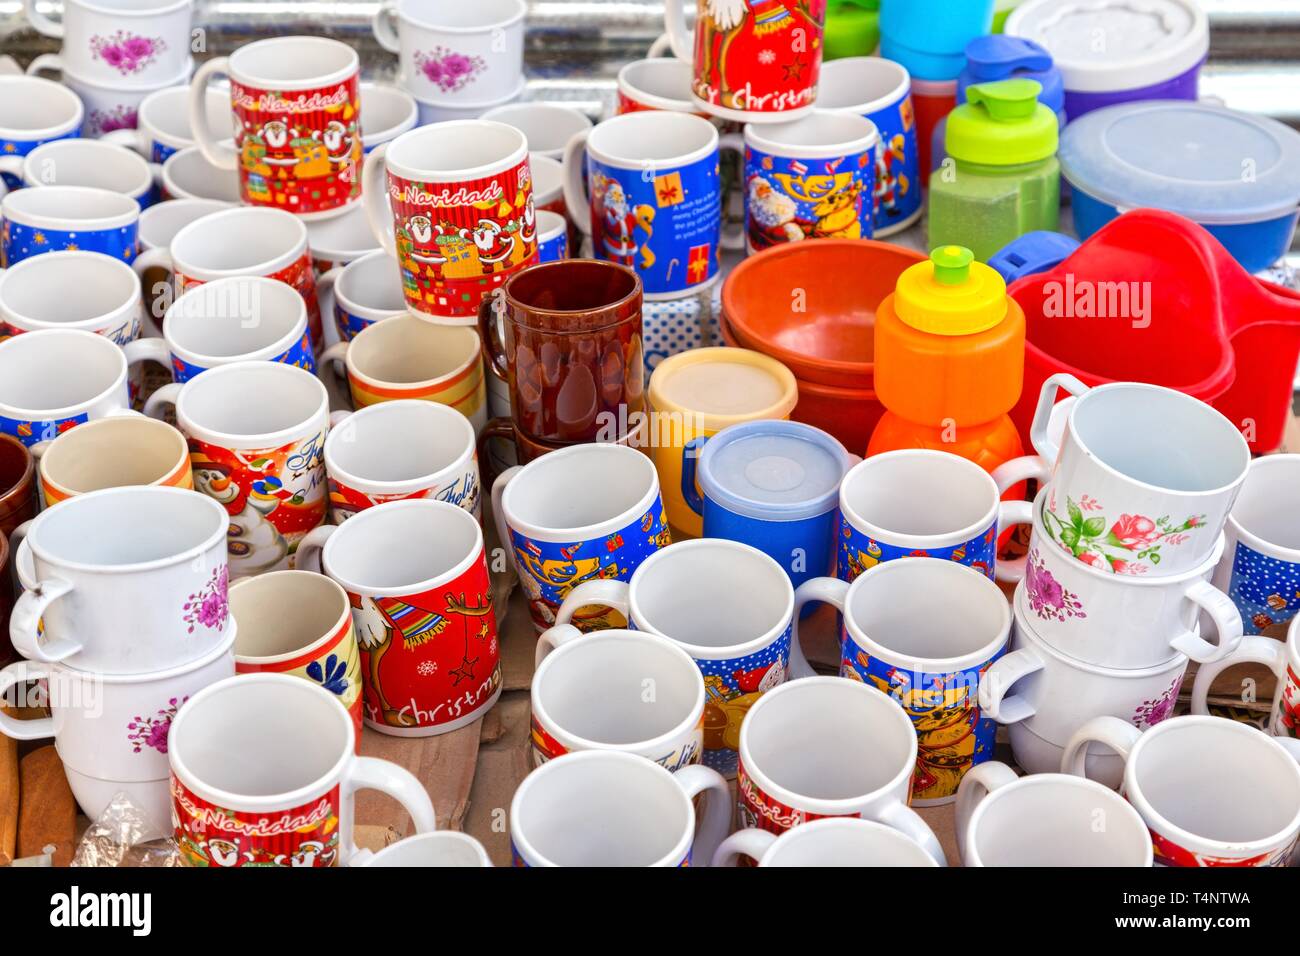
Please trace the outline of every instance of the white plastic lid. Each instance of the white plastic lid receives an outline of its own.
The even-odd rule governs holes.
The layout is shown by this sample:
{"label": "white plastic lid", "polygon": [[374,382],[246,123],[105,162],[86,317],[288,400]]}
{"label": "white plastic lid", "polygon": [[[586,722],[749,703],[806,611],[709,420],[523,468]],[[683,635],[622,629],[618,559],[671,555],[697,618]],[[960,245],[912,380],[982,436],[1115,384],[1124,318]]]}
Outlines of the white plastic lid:
{"label": "white plastic lid", "polygon": [[1196,0],[1028,0],[1008,17],[1004,32],[1039,43],[1051,53],[1068,91],[1099,93],[1142,88],[1165,82],[1194,68],[1206,57],[1209,47],[1209,23]]}
{"label": "white plastic lid", "polygon": [[738,424],[724,429],[705,444],[698,468],[699,483],[707,495],[730,511],[762,520],[787,521],[820,515],[836,507],[841,480],[853,461],[839,441],[817,428],[796,422],[763,420]]}
{"label": "white plastic lid", "polygon": [[1066,124],[1057,154],[1063,174],[1073,186],[1100,201],[1121,208],[1151,207],[1173,212],[1203,224],[1226,224],[1261,221],[1293,213],[1300,203],[1300,134],[1277,121],[1212,105],[1173,100],[1126,103],[1093,111]]}

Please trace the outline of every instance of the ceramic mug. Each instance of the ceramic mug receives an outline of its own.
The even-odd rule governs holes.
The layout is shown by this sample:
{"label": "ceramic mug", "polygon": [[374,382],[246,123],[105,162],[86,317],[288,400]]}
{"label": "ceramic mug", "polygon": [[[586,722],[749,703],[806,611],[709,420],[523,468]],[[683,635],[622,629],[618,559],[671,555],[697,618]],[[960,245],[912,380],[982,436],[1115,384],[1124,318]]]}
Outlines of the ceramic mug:
{"label": "ceramic mug", "polygon": [[[533,770],[516,789],[509,812],[513,864],[517,867],[579,866],[677,867],[706,865],[728,830],[730,793],[723,777],[703,766],[685,767],[673,773],[637,755],[618,751],[590,750],[564,755]],[[697,831],[694,798],[704,794],[704,818]]]}
{"label": "ceramic mug", "polygon": [[527,139],[530,153],[562,161],[565,148],[570,139],[577,134],[589,131],[593,125],[589,117],[578,109],[557,103],[541,102],[522,102],[502,105],[488,110],[481,115],[482,119],[504,123],[520,130]]}
{"label": "ceramic mug", "polygon": [[591,237],[594,257],[633,268],[641,279],[646,300],[667,299],[688,295],[715,282],[720,274],[721,204],[718,132],[709,122],[693,115],[656,111],[619,115],[572,136],[563,153],[565,204],[580,229]]}
{"label": "ceramic mug", "polygon": [[[84,107],[77,95],[60,84],[46,79],[18,74],[0,76],[0,155],[22,157],[44,143],[61,139],[79,137],[84,117]],[[3,172],[3,182],[8,189],[16,189],[20,184],[20,167]]]}
{"label": "ceramic mug", "polygon": [[167,423],[137,415],[126,415],[86,423],[60,436],[50,443],[41,456],[38,471],[40,494],[47,508],[74,496],[106,488],[146,485],[159,485],[193,489],[193,480],[187,443],[183,435]]}
{"label": "ceramic mug", "polygon": [[536,237],[531,231],[534,208],[532,182],[525,136],[514,127],[478,120],[468,120],[411,130],[367,155],[363,177],[366,207],[373,233],[385,250],[399,260],[402,285],[409,309],[446,324],[476,325],[481,301],[511,276],[537,260]]}
{"label": "ceramic mug", "polygon": [[[324,276],[334,270],[345,266],[380,249],[380,245],[372,233],[364,205],[356,205],[340,216],[324,220],[312,220],[307,223],[309,242],[313,257],[313,266],[319,283]],[[385,288],[393,287],[404,311],[405,303],[399,285],[391,280],[397,269],[395,263],[386,277]]]}
{"label": "ceramic mug", "polygon": [[40,329],[0,341],[0,434],[11,435],[38,453],[45,444],[79,423],[117,415],[130,414],[127,361],[121,349],[105,337],[80,329]]}
{"label": "ceramic mug", "polygon": [[876,148],[873,202],[874,237],[883,238],[908,228],[920,218],[922,210],[921,176],[916,125],[909,74],[902,65],[881,57],[851,57],[826,61],[822,67],[816,104],[818,110],[847,113],[866,117],[878,128],[880,140]]}
{"label": "ceramic mug", "polygon": [[1247,724],[1208,716],[1180,716],[1143,731],[1113,717],[1100,716],[1083,725],[1067,743],[1061,771],[1084,777],[1083,758],[1092,744],[1115,750],[1125,763],[1121,791],[1149,828],[1156,864],[1185,867],[1216,866],[1286,866],[1297,843],[1300,822],[1300,741],[1266,736]]}
{"label": "ceramic mug", "polygon": [[404,838],[372,854],[362,849],[350,864],[369,867],[491,867],[492,863],[481,843],[470,835],[461,832],[444,830]]}
{"label": "ceramic mug", "polygon": [[692,68],[690,62],[669,58],[652,57],[631,62],[620,68],[617,78],[617,115],[646,110],[663,110],[675,112],[699,113],[692,99]]}
{"label": "ceramic mug", "polygon": [[233,622],[207,654],[192,662],[136,674],[117,675],[83,671],[60,664],[19,661],[0,671],[0,697],[11,700],[12,688],[21,692],[27,682],[44,681],[43,691],[29,702],[49,706],[52,716],[20,721],[0,710],[0,732],[17,740],[53,739],[72,791],[83,812],[94,822],[125,793],[133,809],[142,819],[133,819],[130,834],[131,842],[158,839],[170,835],[171,814],[167,786],[170,727],[180,708],[202,689],[235,674],[233,646],[237,636]]}
{"label": "ceramic mug", "polygon": [[210,199],[234,205],[240,202],[239,182],[233,171],[213,165],[197,146],[189,146],[174,153],[162,164],[159,192],[162,200]]}
{"label": "ceramic mug", "polygon": [[[130,266],[121,260],[99,252],[81,251],[58,251],[28,258],[0,272],[0,334],[12,336],[39,330],[81,330],[95,333],[121,347],[137,339],[142,328],[143,310],[140,285]],[[61,294],[50,295],[58,288]]]}
{"label": "ceramic mug", "polygon": [[142,209],[151,204],[158,171],[137,154],[110,144],[90,139],[56,139],[37,146],[24,155],[13,154],[0,156],[0,172],[19,179],[22,185],[30,187],[75,186],[100,188],[132,197]]}
{"label": "ceramic mug", "polygon": [[886,694],[860,683],[836,677],[811,677],[786,683],[758,700],[741,726],[738,780],[738,819],[743,825],[778,834],[824,817],[859,817],[892,827],[920,845],[939,865],[946,865],[945,853],[931,829],[907,803],[917,752],[917,737],[907,716]]}
{"label": "ceramic mug", "polygon": [[736,832],[723,841],[710,864],[714,867],[736,866],[743,856],[756,860],[759,867],[908,867],[934,868],[940,865],[919,844],[893,827],[860,818],[823,818],[797,826],[778,835],[763,829],[751,828]]}
{"label": "ceramic mug", "polygon": [[1008,765],[993,760],[971,770],[962,781],[956,803],[956,833],[963,866],[1076,867],[1152,866],[1152,846],[1145,824],[1134,808],[1111,789],[1087,778],[1055,773],[1043,773],[1020,777]]}
{"label": "ceramic mug", "polygon": [[27,19],[39,33],[62,40],[63,55],[78,72],[99,82],[125,87],[155,84],[176,78],[190,60],[193,0],[157,0],[142,2],[118,0],[68,0],[64,7],[62,21],[54,22],[39,10],[35,0],[23,0]]}
{"label": "ceramic mug", "polygon": [[[1111,669],[1080,662],[1048,645],[1036,631],[1024,584],[1017,589],[1013,604],[1015,625],[1010,652],[997,661],[985,674],[979,690],[979,705],[986,716],[1006,725],[1017,764],[1029,773],[1048,772],[1060,766],[1061,748],[1085,721],[1099,714],[1109,714],[1142,729],[1156,725],[1172,715],[1187,666],[1187,658],[1177,655],[1162,664],[1144,668]],[[1089,775],[1111,786],[1118,781],[1121,769],[1113,758],[1093,753]]]}
{"label": "ceramic mug", "polygon": [[807,603],[822,601],[837,607],[842,616],[840,676],[872,685],[896,700],[906,713],[918,736],[919,752],[910,796],[915,806],[951,803],[966,772],[992,758],[997,721],[980,711],[979,690],[985,674],[1006,651],[1012,622],[1010,611],[1000,589],[979,572],[947,560],[920,558],[877,565],[849,584],[832,577],[815,578],[801,585],[795,594],[795,633],[791,678],[814,676],[799,646],[799,619]]}
{"label": "ceramic mug", "polygon": [[201,283],[237,275],[261,276],[278,280],[295,289],[305,301],[313,343],[319,345],[324,334],[305,227],[299,219],[279,209],[266,209],[243,206],[205,215],[179,230],[166,247],[157,246],[142,253],[132,265],[140,276],[152,267],[161,266],[172,271],[176,296]]}
{"label": "ceramic mug", "polygon": [[708,698],[704,715],[704,763],[728,776],[735,773],[739,735],[745,716],[762,694],[783,683],[795,660],[791,626],[794,599],[792,586],[781,567],[765,554],[746,545],[719,539],[702,539],[670,545],[644,559],[627,580],[587,580],[572,589],[556,615],[557,624],[578,623],[584,630],[607,622],[611,611],[635,629],[668,637],[690,655],[703,675]]}
{"label": "ceramic mug", "polygon": [[[1214,549],[1246,476],[1251,454],[1245,438],[1227,418],[1205,403],[1175,390],[1147,384],[1120,382],[1089,388],[1068,373],[1057,373],[1044,382],[1030,433],[1036,452],[1051,465],[1053,495],[1044,506],[1041,519],[1052,541],[1101,570],[1169,577],[1201,566]],[[1067,416],[1066,434],[1059,446],[1049,437],[1048,426],[1058,387],[1078,397]]]}
{"label": "ceramic mug", "polygon": [[127,196],[97,188],[68,186],[52,186],[40,189],[22,189],[6,194],[0,204],[0,215],[3,219],[3,229],[0,233],[4,265],[9,268],[32,256],[62,250],[80,250],[100,253],[130,264],[137,255],[140,206]]}
{"label": "ceramic mug", "polygon": [[656,634],[624,630],[609,630],[586,635],[569,624],[550,628],[537,639],[537,664],[531,686],[531,735],[533,763],[537,766],[569,752],[588,750],[618,751],[640,755],[672,772],[701,761],[706,690],[698,667],[680,646]]}
{"label": "ceramic mug", "polygon": [[[362,149],[360,116],[359,59],[354,49],[337,40],[310,36],[277,36],[239,46],[230,56],[210,59],[199,68],[190,87],[190,120],[194,138],[210,162],[226,170],[238,169],[242,200],[246,205],[275,207],[305,218],[324,218],[341,214],[360,198]],[[233,147],[212,128],[206,109],[207,87],[214,74],[229,77],[231,110],[235,119]]]}
{"label": "ceramic mug", "polygon": [[431,7],[416,0],[386,0],[374,16],[372,27],[376,40],[385,50],[399,55],[400,70],[405,86],[417,98],[445,105],[482,104],[515,97],[523,86],[523,56],[525,5],[521,0],[488,0],[470,5]]}
{"label": "ceramic mug", "polygon": [[746,247],[749,254],[771,246],[810,238],[869,239],[873,236],[873,203],[876,155],[880,138],[873,122],[855,114],[818,111],[800,119],[774,124],[748,125],[743,135],[745,163],[744,176]]}
{"label": "ceramic mug", "polygon": [[323,315],[328,323],[331,316],[339,341],[349,342],[372,323],[407,313],[407,306],[401,287],[393,278],[398,271],[396,262],[383,249],[376,249],[343,265],[332,268],[318,278],[317,285]]}
{"label": "ceramic mug", "polygon": [[568,222],[562,214],[540,209],[536,214],[538,248],[539,252],[539,263],[544,263],[569,258],[568,237]]}
{"label": "ceramic mug", "polygon": [[81,72],[81,65],[64,52],[42,54],[34,58],[27,68],[28,75],[38,75],[43,72],[58,74],[60,81],[79,96],[85,108],[85,116],[81,131],[85,138],[100,138],[113,132],[137,130],[139,110],[146,99],[154,93],[188,82],[193,69],[193,60],[187,59],[176,73],[169,76],[159,76],[153,82],[139,86],[123,86],[117,81],[96,78]]}
{"label": "ceramic mug", "polygon": [[[132,149],[151,162],[162,164],[177,152],[195,145],[189,119],[189,72],[181,80],[183,85],[171,86],[150,93],[140,102],[134,128],[113,130],[102,135],[105,141],[122,145]],[[220,91],[209,89],[206,96],[207,116],[213,129],[221,129],[220,123],[228,122],[229,97]],[[233,201],[240,201],[237,194]]]}
{"label": "ceramic mug", "polygon": [[479,338],[472,328],[437,325],[418,316],[406,313],[364,327],[351,341],[335,343],[323,353],[320,364],[322,372],[343,361],[354,406],[360,408],[398,399],[417,399],[440,403],[457,410],[479,430],[486,422],[486,391]]}
{"label": "ceramic mug", "polygon": [[362,138],[363,152],[368,153],[379,145],[393,139],[416,126],[418,119],[418,109],[414,98],[406,91],[397,87],[372,83],[361,83]]}
{"label": "ceramic mug", "polygon": [[1244,663],[1259,663],[1272,670],[1276,683],[1275,695],[1268,727],[1271,735],[1295,738],[1300,736],[1300,617],[1292,619],[1285,642],[1266,637],[1249,636],[1244,639],[1236,651],[1221,660],[1200,666],[1197,671],[1191,697],[1191,709],[1193,714],[1209,714],[1208,697],[1214,681],[1225,669]]}
{"label": "ceramic mug", "polygon": [[326,576],[305,571],[285,570],[237,580],[229,589],[229,611],[239,631],[234,647],[236,673],[244,674],[269,672],[289,674],[317,685],[334,694],[352,716],[359,751],[362,726],[360,656],[352,623],[352,612],[347,595],[337,583]]}
{"label": "ceramic mug", "polygon": [[215,367],[182,384],[171,383],[157,390],[146,403],[145,414],[159,419],[169,406],[174,406],[177,425],[188,440],[196,489],[221,504],[226,516],[229,559],[232,576],[238,577],[291,567],[294,553],[305,534],[325,520],[327,508],[323,446],[328,423],[328,394],[317,378],[304,370],[281,363],[248,360]]}
{"label": "ceramic mug", "polygon": [[150,360],[168,369],[174,382],[183,383],[213,367],[244,361],[270,361],[295,366],[312,373],[316,370],[305,305],[298,293],[280,281],[254,276],[234,276],[191,287],[174,301],[163,318],[163,338],[143,338],[127,344],[125,351],[130,364]]}
{"label": "ceramic mug", "polygon": [[435,830],[434,808],[422,783],[405,769],[389,762],[355,755],[355,731],[350,716],[335,695],[294,676],[262,673],[242,675],[215,683],[192,697],[173,721],[169,747],[175,835],[182,865],[223,867],[257,865],[316,867],[344,864],[358,852],[353,842],[354,793],[363,789],[376,789],[397,800],[410,815],[417,835]]}
{"label": "ceramic mug", "polygon": [[684,0],[670,0],[665,6],[665,24],[675,57],[693,64],[692,99],[696,107],[720,118],[743,123],[763,123],[796,118],[812,110],[817,93],[826,7],[824,0],[813,0],[805,5],[791,8],[775,0],[760,0],[754,4],[708,5],[697,13],[693,36],[686,26]]}
{"label": "ceramic mug", "polygon": [[457,505],[481,520],[481,486],[474,428],[468,419],[451,407],[434,402],[397,399],[348,413],[335,413],[324,448],[332,517],[337,525],[359,512],[390,501],[425,498]]}
{"label": "ceramic mug", "polygon": [[460,507],[435,500],[392,501],[366,510],[341,525],[319,527],[305,539],[300,550],[302,567],[321,570],[345,589],[353,610],[353,622],[360,648],[365,723],[379,732],[404,738],[445,734],[478,720],[494,705],[502,689],[499,643],[482,531],[474,517]]}
{"label": "ceramic mug", "polygon": [[[140,214],[139,240],[141,252],[156,248],[167,248],[179,232],[191,223],[212,213],[230,209],[233,204],[228,202],[200,199],[184,200],[175,199],[149,207]],[[157,264],[149,267],[153,269],[167,268]]]}
{"label": "ceramic mug", "polygon": [[[14,436],[0,432],[0,538],[7,538],[19,526],[35,517],[40,503],[37,487],[35,460],[26,446]],[[1,647],[8,644],[7,613],[3,622],[6,626],[0,637]],[[0,576],[0,589],[10,579],[7,571]]]}
{"label": "ceramic mug", "polygon": [[946,559],[970,566],[991,578],[1010,580],[1011,571],[996,566],[997,539],[1000,532],[1011,526],[1030,522],[1031,508],[1026,502],[1000,502],[996,485],[985,470],[966,459],[947,452],[927,449],[906,449],[874,455],[850,469],[841,486],[837,576],[848,583],[876,565],[905,557],[929,557]]}
{"label": "ceramic mug", "polygon": [[416,97],[418,119],[417,126],[425,126],[444,122],[479,119],[487,109],[517,101],[527,85],[522,76],[514,91],[500,98],[478,103],[444,103]]}
{"label": "ceramic mug", "polygon": [[[508,549],[537,632],[560,622],[557,617],[570,592],[583,582],[598,578],[628,580],[643,561],[669,543],[657,477],[649,460],[638,451],[615,444],[579,444],[554,451],[526,464],[508,469],[499,475],[492,486],[492,509],[501,543]],[[627,616],[604,614],[580,617],[581,630],[624,625]]]}
{"label": "ceramic mug", "polygon": [[[189,489],[161,486],[106,488],[69,499],[37,516],[15,554],[15,567],[26,590],[14,605],[9,632],[16,650],[32,661],[63,663],[84,672],[109,675],[136,674],[189,664],[205,656],[225,639],[228,624],[226,538],[227,518],[215,503]],[[124,620],[133,622],[128,633],[121,628]]]}

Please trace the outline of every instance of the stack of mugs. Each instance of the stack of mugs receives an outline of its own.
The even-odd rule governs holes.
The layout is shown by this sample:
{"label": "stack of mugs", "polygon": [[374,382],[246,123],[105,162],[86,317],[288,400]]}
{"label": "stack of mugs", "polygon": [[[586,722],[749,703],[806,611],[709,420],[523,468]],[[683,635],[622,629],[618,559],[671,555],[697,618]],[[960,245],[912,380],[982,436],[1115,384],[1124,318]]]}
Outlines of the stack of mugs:
{"label": "stack of mugs", "polygon": [[[1248,472],[1250,457],[1245,439],[1229,420],[1199,400],[1169,389],[1136,383],[1113,383],[1089,389],[1072,376],[1060,374],[1044,383],[1031,436],[1039,456],[1008,462],[994,475],[1003,489],[1030,476],[1044,482],[1034,503],[1029,551],[1021,566],[1005,568],[1010,579],[1022,579],[1014,598],[1015,634],[1011,652],[993,664],[980,686],[980,701],[987,714],[1007,725],[1016,761],[1030,773],[1056,771],[1069,738],[1090,719],[1107,714],[1143,730],[1171,716],[1189,660],[1213,663],[1234,652],[1242,637],[1242,617],[1231,599],[1209,581],[1225,552],[1224,527]],[[1116,787],[1124,768],[1116,757],[1089,756],[1089,775]],[[1075,395],[1052,414],[1058,386]]]}
{"label": "stack of mugs", "polygon": [[61,53],[38,56],[27,69],[30,75],[45,70],[61,72],[64,84],[79,96],[85,107],[81,136],[98,137],[118,129],[135,129],[141,103],[154,92],[187,82],[194,67],[191,55],[193,0],[146,0],[137,3],[126,0],[66,0],[62,22],[53,22],[37,9],[36,0],[25,0],[27,18],[39,33],[62,40]]}

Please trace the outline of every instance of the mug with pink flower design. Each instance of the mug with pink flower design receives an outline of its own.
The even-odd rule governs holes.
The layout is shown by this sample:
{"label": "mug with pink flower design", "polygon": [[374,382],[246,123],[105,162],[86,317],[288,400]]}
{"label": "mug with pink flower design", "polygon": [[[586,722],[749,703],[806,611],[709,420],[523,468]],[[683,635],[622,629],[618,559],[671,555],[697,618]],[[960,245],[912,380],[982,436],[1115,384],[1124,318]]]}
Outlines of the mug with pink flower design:
{"label": "mug with pink flower design", "polygon": [[[1040,472],[1050,471],[1052,490],[1041,509],[1042,533],[1082,561],[1103,572],[1158,577],[1175,576],[1202,566],[1215,547],[1247,474],[1251,454],[1244,436],[1227,418],[1206,403],[1173,389],[1133,382],[1117,382],[1089,388],[1072,375],[1059,373],[1045,380],[1030,434],[1041,461]],[[1078,397],[1067,414],[1064,437],[1058,443],[1048,432],[1058,387]]]}
{"label": "mug with pink flower design", "polygon": [[73,73],[90,81],[124,88],[159,87],[177,82],[177,78],[188,71],[191,53],[191,35],[194,0],[64,0],[62,21],[54,22],[38,10],[36,0],[23,0],[27,18],[39,33],[62,40],[62,57]]}

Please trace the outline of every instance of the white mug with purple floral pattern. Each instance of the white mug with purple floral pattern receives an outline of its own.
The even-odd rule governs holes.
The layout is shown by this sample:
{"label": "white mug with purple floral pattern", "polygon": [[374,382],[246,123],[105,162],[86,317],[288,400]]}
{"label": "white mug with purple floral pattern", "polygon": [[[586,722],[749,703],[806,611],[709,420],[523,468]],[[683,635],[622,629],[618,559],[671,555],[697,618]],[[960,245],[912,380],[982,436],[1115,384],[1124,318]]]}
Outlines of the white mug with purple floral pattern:
{"label": "white mug with purple floral pattern", "polygon": [[381,47],[399,56],[403,86],[419,101],[446,106],[479,106],[484,108],[512,99],[520,93],[524,85],[523,54],[525,3],[521,0],[478,0],[474,3],[431,4],[423,0],[386,0],[373,19],[373,32]]}
{"label": "white mug with purple floral pattern", "polygon": [[81,130],[82,137],[98,138],[113,132],[136,132],[139,124],[139,115],[145,101],[156,93],[188,82],[193,68],[193,61],[187,61],[178,74],[168,77],[159,77],[157,81],[138,87],[124,87],[115,81],[90,79],[80,73],[69,62],[69,58],[62,54],[47,53],[36,57],[26,70],[29,75],[52,73],[81,99],[85,108],[85,116]]}
{"label": "white mug with purple floral pattern", "polygon": [[33,27],[42,35],[62,39],[62,56],[75,74],[102,84],[112,84],[120,88],[159,87],[175,80],[185,70],[190,58],[194,0],[64,0],[61,22],[52,21],[38,9],[36,0],[24,0],[26,14]]}
{"label": "white mug with purple floral pattern", "polygon": [[[1171,716],[1189,660],[1180,654],[1161,664],[1145,668],[1115,669],[1081,662],[1049,646],[1034,628],[1035,618],[1027,600],[1025,584],[1018,587],[1013,603],[1015,621],[1010,652],[997,660],[983,676],[979,686],[979,702],[982,714],[1010,727],[1011,746],[1019,767],[1032,774],[1058,770],[1063,746],[1084,723],[1097,715],[1109,714],[1143,729]],[[1112,787],[1117,785],[1123,767],[1108,754],[1088,774]]]}
{"label": "white mug with purple floral pattern", "polygon": [[[1247,473],[1251,455],[1246,440],[1232,422],[1210,406],[1179,391],[1149,384],[1118,381],[1089,389],[1073,375],[1058,373],[1044,382],[1030,433],[1035,450],[1050,466],[1055,491],[1042,517],[1050,539],[1104,572],[1158,576],[1174,575],[1200,567],[1213,551]],[[1077,397],[1066,418],[1065,434],[1059,444],[1050,437],[1050,418],[1059,387]]]}
{"label": "white mug with purple floral pattern", "polygon": [[[1214,548],[1199,566],[1173,575],[1154,577],[1103,570],[1086,553],[1077,557],[1050,540],[1045,518],[1057,493],[1054,484],[1041,489],[1034,504],[1034,522],[1026,560],[1003,564],[1006,579],[1022,579],[1030,620],[1041,639],[1055,649],[1085,663],[1114,668],[1139,668],[1158,665],[1179,654],[1200,662],[1216,661],[1236,650],[1242,635],[1242,619],[1231,599],[1208,581],[1225,548],[1222,533],[1218,534]],[[1205,614],[1198,633],[1198,618]]]}
{"label": "white mug with purple floral pattern", "polygon": [[15,604],[9,627],[14,648],[27,659],[48,663],[61,662],[76,669],[103,675],[139,674],[187,665],[205,657],[227,638],[228,623],[226,537],[231,520],[219,503],[193,490],[163,486],[132,486],[99,490],[71,498],[37,516],[16,552],[14,564],[25,591]]}

